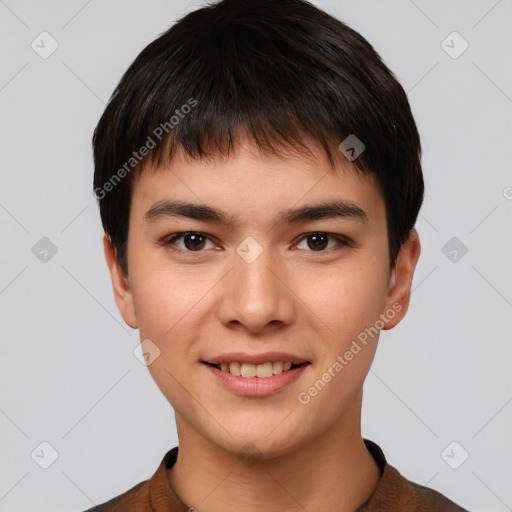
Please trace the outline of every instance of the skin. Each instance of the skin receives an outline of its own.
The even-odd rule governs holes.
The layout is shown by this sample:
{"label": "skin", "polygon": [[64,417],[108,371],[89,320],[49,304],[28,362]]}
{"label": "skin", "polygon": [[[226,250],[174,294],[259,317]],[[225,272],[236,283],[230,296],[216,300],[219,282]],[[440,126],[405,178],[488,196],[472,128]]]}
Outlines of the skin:
{"label": "skin", "polygon": [[[394,266],[390,270],[384,198],[373,178],[357,174],[342,156],[334,173],[316,142],[311,142],[313,157],[289,153],[280,157],[261,154],[245,139],[230,157],[207,160],[187,160],[180,155],[167,167],[146,169],[133,186],[128,243],[128,278],[122,274],[109,239],[105,236],[104,247],[117,305],[127,325],[140,330],[141,340],[150,339],[161,353],[148,367],[157,385],[174,408],[179,439],[179,457],[166,476],[180,499],[198,512],[304,510],[354,510],[369,499],[381,479],[379,469],[362,441],[360,425],[363,383],[376,352],[378,334],[307,404],[299,403],[298,394],[308,390],[366,328],[374,325],[382,313],[387,320],[383,329],[391,329],[402,320],[408,308],[413,275],[420,253],[419,236],[413,229]],[[267,397],[243,397],[225,389],[201,361],[228,352],[258,353],[283,350],[311,362],[297,381]],[[321,219],[300,224],[275,225],[272,221],[278,212],[284,209],[341,198],[351,200],[367,212],[368,226],[349,218]],[[143,216],[158,200],[179,199],[215,206],[236,218],[235,228],[183,217],[165,218],[152,223],[144,222]],[[199,252],[182,238],[167,247],[161,242],[182,231],[197,231],[209,236]],[[328,247],[318,251],[305,235],[320,232],[332,233],[349,238],[352,246],[342,246],[333,238],[328,238]],[[247,236],[252,236],[263,250],[256,260],[248,264],[235,250]],[[252,454],[250,463],[240,455]]]}

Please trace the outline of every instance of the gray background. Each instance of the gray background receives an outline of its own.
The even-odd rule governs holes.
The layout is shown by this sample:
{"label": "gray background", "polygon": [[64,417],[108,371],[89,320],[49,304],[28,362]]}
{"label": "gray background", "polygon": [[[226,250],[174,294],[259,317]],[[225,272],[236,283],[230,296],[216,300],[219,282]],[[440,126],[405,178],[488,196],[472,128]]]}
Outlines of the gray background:
{"label": "gray background", "polygon": [[[93,169],[90,141],[93,130],[116,83],[137,54],[179,16],[202,5],[199,1],[56,0],[52,1],[0,0],[0,232],[2,247],[0,254],[0,511],[80,511],[119,494],[153,474],[165,452],[177,444],[173,412],[144,367],[133,354],[139,335],[124,324],[115,305],[101,243],[101,223],[92,190]],[[423,142],[426,197],[417,225],[423,248],[415,276],[410,310],[400,325],[382,334],[375,362],[366,382],[363,412],[363,435],[380,444],[391,463],[410,479],[438,490],[472,511],[512,511],[512,379],[511,375],[512,291],[512,147],[512,1],[322,0],[313,2],[346,22],[370,40],[408,92]],[[52,43],[42,32],[47,31],[58,44],[57,50],[45,60],[30,45],[48,52]],[[45,236],[58,248],[41,261],[47,240],[35,245]],[[59,455],[47,470],[39,466],[52,460],[46,441]],[[470,47],[460,56],[466,40]],[[461,465],[466,450],[470,456]]]}

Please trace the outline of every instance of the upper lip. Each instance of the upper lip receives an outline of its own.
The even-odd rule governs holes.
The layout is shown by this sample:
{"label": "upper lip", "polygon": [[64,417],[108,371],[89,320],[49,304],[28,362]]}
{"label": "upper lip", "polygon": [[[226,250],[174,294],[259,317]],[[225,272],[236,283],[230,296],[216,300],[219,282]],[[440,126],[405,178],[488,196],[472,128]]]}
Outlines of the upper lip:
{"label": "upper lip", "polygon": [[202,362],[214,364],[217,364],[234,362],[258,365],[269,362],[290,362],[296,364],[300,364],[310,362],[305,359],[292,354],[281,352],[268,352],[260,354],[249,354],[241,352],[237,352],[235,353],[228,353],[202,360]]}

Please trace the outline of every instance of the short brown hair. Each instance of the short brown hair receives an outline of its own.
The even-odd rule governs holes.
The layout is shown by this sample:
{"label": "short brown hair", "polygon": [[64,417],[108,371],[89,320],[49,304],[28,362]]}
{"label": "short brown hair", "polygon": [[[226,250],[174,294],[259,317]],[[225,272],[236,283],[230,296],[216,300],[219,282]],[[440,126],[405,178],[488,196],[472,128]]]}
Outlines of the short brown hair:
{"label": "short brown hair", "polygon": [[147,163],[159,164],[170,161],[178,148],[193,158],[208,156],[215,150],[228,155],[234,146],[236,133],[241,132],[249,136],[261,150],[278,154],[282,148],[305,150],[304,135],[319,141],[334,168],[333,147],[354,134],[365,146],[363,153],[353,161],[358,171],[375,176],[385,199],[388,228],[389,262],[391,267],[414,225],[423,200],[424,188],[419,134],[404,90],[367,40],[342,22],[304,0],[222,0],[194,11],[183,17],[139,54],[120,80],[94,132],[93,145],[95,166],[94,189],[99,202],[103,227],[113,243],[122,271],[128,276],[127,243],[131,192],[134,176],[143,171]]}

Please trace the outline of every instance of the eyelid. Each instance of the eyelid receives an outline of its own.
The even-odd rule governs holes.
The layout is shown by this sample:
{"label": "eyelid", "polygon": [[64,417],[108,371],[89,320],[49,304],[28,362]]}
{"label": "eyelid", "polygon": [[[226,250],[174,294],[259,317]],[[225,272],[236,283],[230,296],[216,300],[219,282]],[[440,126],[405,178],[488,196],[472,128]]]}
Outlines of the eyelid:
{"label": "eyelid", "polygon": [[174,245],[174,242],[188,235],[192,234],[196,235],[200,235],[205,238],[209,241],[216,244],[215,238],[207,234],[200,231],[181,231],[183,232],[178,232],[164,238],[161,242],[164,246],[173,246],[174,250],[181,252],[188,253],[198,253],[205,252],[205,250],[195,251],[185,250],[178,248]]}
{"label": "eyelid", "polygon": [[[190,234],[201,235],[213,243],[217,243],[214,237],[203,232],[197,231],[181,231],[173,234],[163,239],[162,244],[165,246],[173,246],[174,250],[184,253],[199,253],[206,252],[205,250],[193,251],[180,249],[174,246],[174,242]],[[353,242],[345,236],[334,233],[323,231],[311,231],[302,234],[297,237],[293,245],[296,245],[301,242],[310,235],[320,234],[327,235],[329,238],[334,239],[343,247],[353,247]],[[311,250],[305,252],[318,253],[326,253],[335,248],[331,248],[326,250],[316,251]]]}
{"label": "eyelid", "polygon": [[[345,236],[325,231],[311,231],[303,234],[299,236],[294,244],[295,245],[301,242],[306,238],[311,235],[319,235],[317,234],[325,235],[332,239],[336,240],[341,247],[353,247],[353,242]],[[336,250],[336,247],[322,250],[320,251],[315,251],[311,250],[305,252],[315,253],[329,253],[333,250]]]}

